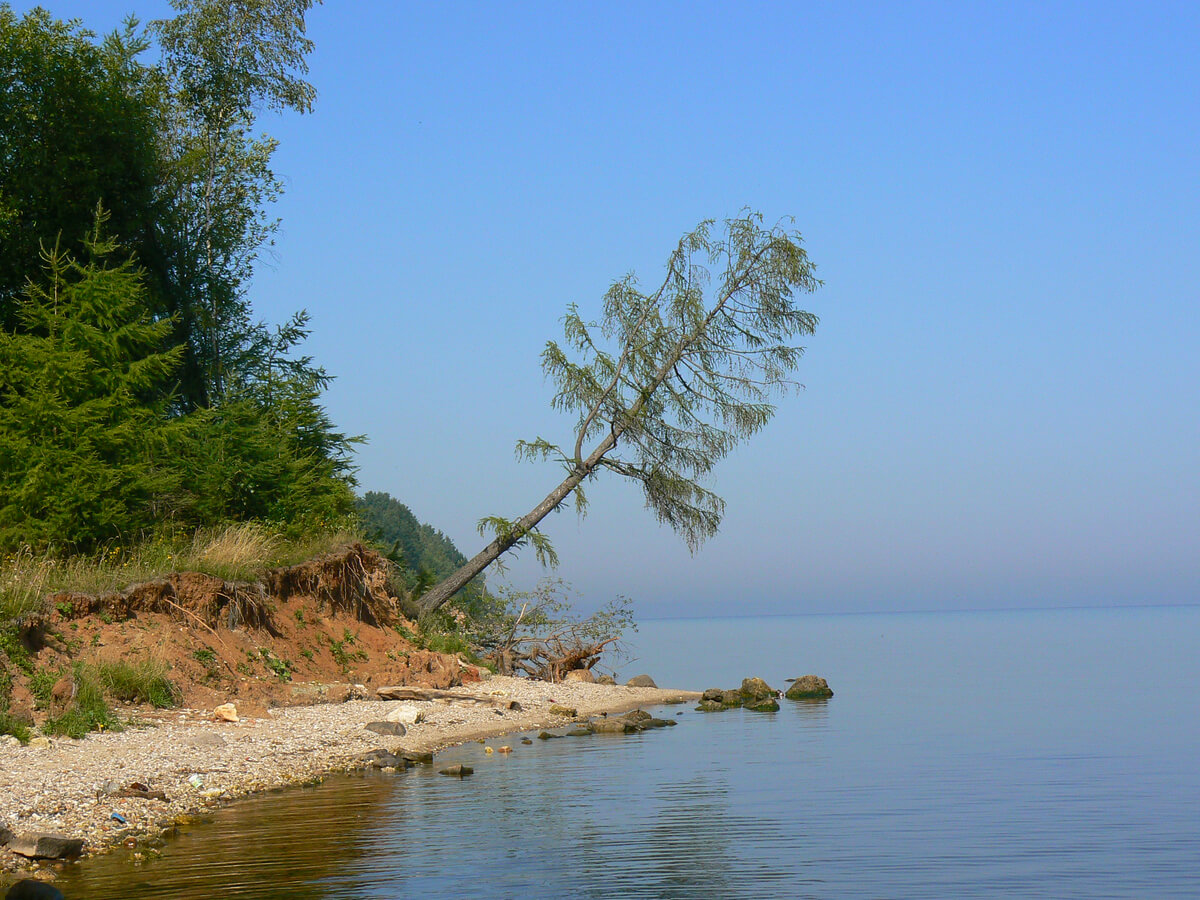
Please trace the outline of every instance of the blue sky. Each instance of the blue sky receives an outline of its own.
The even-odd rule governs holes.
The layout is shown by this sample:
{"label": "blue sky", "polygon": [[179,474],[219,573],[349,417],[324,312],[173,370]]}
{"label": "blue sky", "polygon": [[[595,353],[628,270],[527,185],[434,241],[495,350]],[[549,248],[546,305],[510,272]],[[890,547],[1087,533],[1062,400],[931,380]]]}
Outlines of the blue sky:
{"label": "blue sky", "polygon": [[[261,268],[252,291],[258,315],[277,321],[302,306],[314,317],[310,350],[337,378],[327,404],[338,425],[371,438],[359,457],[361,486],[390,492],[473,553],[480,516],[522,514],[557,482],[557,470],[513,461],[517,438],[565,438],[570,424],[551,412],[537,357],[569,301],[595,312],[610,280],[632,270],[654,281],[676,239],[703,218],[733,215],[744,206],[795,219],[826,286],[804,304],[822,318],[798,373],[807,390],[782,404],[775,422],[718,468],[711,486],[729,502],[721,534],[694,557],[648,513],[636,488],[611,482],[593,487],[588,519],[560,513],[545,523],[563,558],[559,572],[591,603],[629,594],[642,616],[1196,602],[1200,591],[1200,61],[1200,14],[1194,4],[862,4],[828,3],[417,4],[331,1],[310,15],[315,114],[262,122],[282,142],[276,167],[287,183],[275,260]],[[64,0],[49,9],[106,31],[129,11],[149,20],[169,8],[151,0]],[[510,566],[512,582],[529,586],[540,574],[531,559]]]}

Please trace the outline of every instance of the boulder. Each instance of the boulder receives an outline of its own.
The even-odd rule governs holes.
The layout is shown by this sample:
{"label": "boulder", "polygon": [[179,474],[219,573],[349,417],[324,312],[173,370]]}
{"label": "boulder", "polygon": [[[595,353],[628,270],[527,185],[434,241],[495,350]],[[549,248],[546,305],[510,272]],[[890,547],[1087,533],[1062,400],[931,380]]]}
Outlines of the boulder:
{"label": "boulder", "polygon": [[617,684],[616,680],[610,675],[600,675],[596,680],[596,683],[604,685],[613,686]]}
{"label": "boulder", "polygon": [[725,692],[721,689],[717,688],[711,688],[705,690],[702,695],[702,700],[709,701],[722,702],[723,696]]}
{"label": "boulder", "polygon": [[721,691],[721,699],[720,701],[725,708],[733,708],[740,707],[743,703],[745,699],[740,691],[732,690]]}
{"label": "boulder", "polygon": [[575,669],[565,673],[562,680],[565,682],[594,683],[596,679],[591,671],[587,669]]}
{"label": "boulder", "polygon": [[639,724],[620,717],[611,717],[589,721],[587,728],[591,733],[598,734],[619,733],[621,734],[635,732],[641,729]]}
{"label": "boulder", "polygon": [[5,895],[5,900],[65,900],[64,896],[56,887],[41,881],[33,879],[22,879],[13,885]]}
{"label": "boulder", "polygon": [[549,712],[552,715],[573,718],[578,714],[576,708],[569,707],[559,704],[555,704],[550,707]]}
{"label": "boulder", "polygon": [[410,764],[407,760],[384,749],[377,749],[365,755],[362,759],[362,764],[367,768],[376,768],[383,769],[387,768],[400,769],[407,768]]}
{"label": "boulder", "polygon": [[452,777],[465,777],[473,774],[473,768],[460,764],[455,764],[443,769],[439,770],[439,774]]}
{"label": "boulder", "polygon": [[814,675],[806,675],[793,680],[785,695],[789,699],[795,700],[818,699],[825,699],[833,696],[833,692],[829,687],[825,678]]}
{"label": "boulder", "polygon": [[653,679],[648,674],[642,674],[633,677],[626,682],[626,686],[649,688],[658,688]]}
{"label": "boulder", "polygon": [[34,859],[64,859],[77,857],[82,853],[84,841],[78,838],[71,838],[61,835],[39,832],[31,832],[17,835],[8,842],[8,849],[22,856]]}
{"label": "boulder", "polygon": [[632,722],[637,723],[650,720],[653,717],[648,713],[641,709],[635,709],[635,710],[625,713],[620,717]]}
{"label": "boulder", "polygon": [[776,696],[777,692],[772,688],[761,678],[753,677],[744,679],[739,692],[746,700],[757,700]]}
{"label": "boulder", "polygon": [[433,765],[433,752],[402,751],[400,755],[408,762],[415,765],[420,764]]}
{"label": "boulder", "polygon": [[424,718],[424,710],[412,704],[398,704],[386,712],[383,721],[399,723],[406,725],[412,725],[421,722]]}
{"label": "boulder", "polygon": [[401,722],[377,721],[368,723],[365,726],[366,730],[382,735],[395,736],[402,736],[406,734],[406,728]]}
{"label": "boulder", "polygon": [[702,699],[699,704],[695,709],[696,711],[709,712],[723,711],[729,708],[717,700]]}
{"label": "boulder", "polygon": [[777,701],[774,697],[765,698],[746,701],[742,707],[748,710],[759,712],[773,712],[778,711],[780,707]]}

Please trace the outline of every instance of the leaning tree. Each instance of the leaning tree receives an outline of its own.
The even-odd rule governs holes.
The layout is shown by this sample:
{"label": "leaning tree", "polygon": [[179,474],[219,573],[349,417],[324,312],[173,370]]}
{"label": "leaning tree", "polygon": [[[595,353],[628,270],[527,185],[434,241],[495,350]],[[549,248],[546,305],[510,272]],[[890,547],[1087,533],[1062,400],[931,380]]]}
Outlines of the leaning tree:
{"label": "leaning tree", "polygon": [[746,211],[717,230],[711,219],[683,237],[668,261],[664,280],[653,292],[643,292],[634,274],[616,281],[605,294],[602,320],[587,322],[573,303],[564,318],[564,345],[549,341],[542,355],[543,368],[558,388],[551,405],[578,416],[571,444],[559,445],[540,438],[516,445],[519,457],[558,461],[566,476],[542,501],[518,520],[490,516],[480,522],[481,534],[493,533],[489,545],[420,598],[423,611],[435,611],[507,550],[530,544],[543,562],[556,562],[553,548],[537,524],[573,494],[577,509],[586,509],[582,484],[605,470],[637,481],[657,518],[681,534],[692,552],[718,528],[725,502],[699,483],[739,441],[759,431],[775,413],[771,398],[798,385],[790,377],[803,352],[795,339],[813,333],[818,318],[794,305],[797,293],[810,293],[821,285],[797,233],[779,225],[765,228],[761,214]]}

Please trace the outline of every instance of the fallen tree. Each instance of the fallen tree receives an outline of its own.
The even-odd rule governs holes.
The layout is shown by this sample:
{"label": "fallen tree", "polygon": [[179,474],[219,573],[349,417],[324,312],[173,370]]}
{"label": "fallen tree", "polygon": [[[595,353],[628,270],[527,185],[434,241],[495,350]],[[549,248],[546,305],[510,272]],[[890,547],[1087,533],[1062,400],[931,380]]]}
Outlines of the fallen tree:
{"label": "fallen tree", "polygon": [[[530,544],[543,562],[557,561],[552,546],[537,524],[572,495],[580,513],[587,508],[582,484],[604,470],[641,482],[647,503],[659,520],[681,533],[692,552],[718,529],[724,501],[699,483],[739,441],[759,431],[773,416],[772,396],[797,386],[789,377],[804,352],[793,339],[814,333],[817,317],[794,306],[793,294],[814,291],[820,283],[796,233],[777,226],[764,229],[761,215],[749,212],[726,221],[719,237],[708,220],[683,237],[668,261],[666,277],[654,291],[645,294],[632,274],[615,282],[605,295],[603,320],[587,323],[573,304],[564,318],[565,349],[551,340],[542,354],[543,368],[558,388],[551,405],[578,416],[572,444],[556,445],[540,437],[517,445],[518,456],[559,462],[566,476],[540,503],[516,521],[494,516],[480,520],[480,533],[492,532],[493,540],[469,561],[422,596],[420,605],[425,612],[437,610],[506,551]],[[713,265],[724,269],[713,285],[709,269]]]}

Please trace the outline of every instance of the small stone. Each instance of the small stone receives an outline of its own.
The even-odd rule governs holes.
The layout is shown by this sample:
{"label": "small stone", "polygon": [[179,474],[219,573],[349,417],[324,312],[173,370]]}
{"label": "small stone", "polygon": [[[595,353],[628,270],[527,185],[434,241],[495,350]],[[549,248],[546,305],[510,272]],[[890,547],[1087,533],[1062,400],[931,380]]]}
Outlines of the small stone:
{"label": "small stone", "polygon": [[404,736],[407,730],[405,726],[399,722],[381,721],[367,723],[365,726],[366,730],[382,735],[397,736]]}
{"label": "small stone", "polygon": [[626,686],[649,688],[658,688],[655,682],[648,674],[642,674],[633,677],[626,682]]}
{"label": "small stone", "polygon": [[577,714],[576,708],[569,707],[559,704],[555,704],[550,707],[549,712],[552,715],[560,716],[570,718],[574,718]]}
{"label": "small stone", "polygon": [[27,858],[40,859],[62,859],[78,857],[82,852],[84,843],[82,839],[48,833],[32,832],[15,836],[8,843],[8,847],[11,851]]}
{"label": "small stone", "polygon": [[785,695],[788,699],[795,700],[826,699],[833,696],[833,692],[829,687],[825,678],[814,675],[806,675],[793,680]]}
{"label": "small stone", "polygon": [[455,764],[443,769],[439,770],[439,774],[452,777],[465,777],[473,774],[473,768],[459,764]]}
{"label": "small stone", "polygon": [[524,745],[530,745],[534,742],[531,739],[527,738],[522,738],[520,742]]}
{"label": "small stone", "polygon": [[227,703],[216,706],[213,711],[215,720],[235,723],[240,721],[235,705],[232,703]]}
{"label": "small stone", "polygon": [[53,745],[47,736],[38,735],[31,738],[27,745],[28,748],[47,749]]}
{"label": "small stone", "polygon": [[512,747],[505,745],[497,748],[497,752],[501,754],[510,754],[512,751]]}

